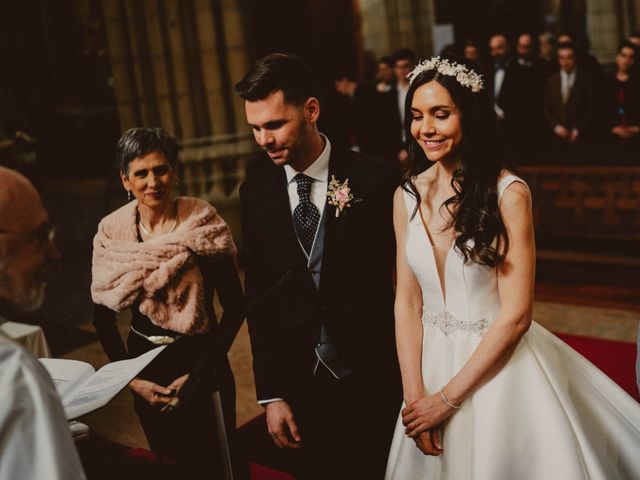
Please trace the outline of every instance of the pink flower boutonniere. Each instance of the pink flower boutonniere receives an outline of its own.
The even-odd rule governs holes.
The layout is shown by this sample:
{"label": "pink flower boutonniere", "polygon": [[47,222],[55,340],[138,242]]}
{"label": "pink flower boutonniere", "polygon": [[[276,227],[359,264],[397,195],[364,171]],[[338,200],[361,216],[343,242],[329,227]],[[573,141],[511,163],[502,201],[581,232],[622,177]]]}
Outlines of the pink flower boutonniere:
{"label": "pink flower boutonniere", "polygon": [[352,193],[348,183],[348,178],[343,182],[341,182],[332,175],[328,188],[327,195],[329,205],[336,207],[335,214],[336,219],[345,208],[351,207],[353,203],[358,203],[362,199],[356,199]]}

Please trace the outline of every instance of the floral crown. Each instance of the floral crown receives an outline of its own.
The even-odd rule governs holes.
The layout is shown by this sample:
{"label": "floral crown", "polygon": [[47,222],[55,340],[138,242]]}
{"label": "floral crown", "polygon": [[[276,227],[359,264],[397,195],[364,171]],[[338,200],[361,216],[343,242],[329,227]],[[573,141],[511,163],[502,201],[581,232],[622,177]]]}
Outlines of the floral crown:
{"label": "floral crown", "polygon": [[455,77],[456,81],[462,85],[471,89],[474,94],[483,89],[484,84],[482,79],[482,75],[477,74],[474,70],[470,69],[463,65],[452,61],[450,62],[447,58],[441,59],[438,55],[428,60],[424,60],[415,67],[412,72],[406,76],[411,84],[420,73],[431,70],[437,70],[440,74]]}

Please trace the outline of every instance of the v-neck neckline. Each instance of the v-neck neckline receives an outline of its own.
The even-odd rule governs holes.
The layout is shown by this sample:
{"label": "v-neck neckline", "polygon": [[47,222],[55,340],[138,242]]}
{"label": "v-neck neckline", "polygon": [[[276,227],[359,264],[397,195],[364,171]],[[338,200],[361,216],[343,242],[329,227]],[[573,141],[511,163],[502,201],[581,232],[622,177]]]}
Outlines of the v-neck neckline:
{"label": "v-neck neckline", "polygon": [[439,289],[444,309],[447,305],[446,290],[446,269],[451,250],[452,250],[455,244],[455,237],[450,243],[450,245],[446,252],[443,265],[442,278],[439,271],[435,248],[434,249],[435,243],[423,215],[421,206],[418,203],[418,214],[422,229],[427,238],[427,242],[431,251],[431,255],[438,280]]}

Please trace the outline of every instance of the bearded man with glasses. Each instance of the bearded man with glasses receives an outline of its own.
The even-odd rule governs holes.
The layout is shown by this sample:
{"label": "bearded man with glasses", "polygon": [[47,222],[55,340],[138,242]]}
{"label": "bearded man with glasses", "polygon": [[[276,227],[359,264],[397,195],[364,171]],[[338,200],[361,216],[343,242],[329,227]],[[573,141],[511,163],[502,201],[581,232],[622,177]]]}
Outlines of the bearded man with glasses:
{"label": "bearded man with glasses", "polygon": [[[55,386],[44,368],[33,355],[4,335],[0,329],[0,446],[0,480],[45,478],[54,480],[81,479],[85,478]],[[60,255],[53,242],[53,231],[37,191],[27,179],[15,171],[0,166],[0,325],[19,313],[36,310],[43,302],[45,285],[44,273],[48,265],[58,260]]]}

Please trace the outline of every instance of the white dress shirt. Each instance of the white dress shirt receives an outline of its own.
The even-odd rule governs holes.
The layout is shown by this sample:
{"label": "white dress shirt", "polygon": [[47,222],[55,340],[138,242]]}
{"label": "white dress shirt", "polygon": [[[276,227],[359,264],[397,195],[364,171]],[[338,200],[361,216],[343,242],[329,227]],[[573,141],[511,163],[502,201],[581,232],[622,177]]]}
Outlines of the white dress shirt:
{"label": "white dress shirt", "polygon": [[575,82],[576,73],[575,68],[570,74],[562,70],[560,71],[561,83],[561,90],[562,100],[563,104],[566,104],[570,96],[573,87]]}
{"label": "white dress shirt", "polygon": [[504,120],[505,116],[504,110],[498,105],[497,100],[501,92],[502,87],[506,71],[504,67],[500,67],[495,70],[494,75],[494,93],[493,91],[494,99],[494,110],[499,120]]}
{"label": "white dress shirt", "polygon": [[325,146],[319,157],[306,169],[302,172],[299,172],[289,165],[284,166],[288,187],[288,193],[290,208],[292,214],[299,203],[299,199],[297,191],[297,184],[295,177],[298,173],[302,173],[314,180],[311,185],[310,198],[311,202],[315,205],[321,218],[327,201],[329,165],[329,161],[331,149],[331,144],[327,137],[321,133]]}
{"label": "white dress shirt", "polygon": [[401,130],[401,137],[403,142],[406,142],[406,134],[404,126],[405,114],[405,104],[406,98],[410,85],[403,86],[398,84],[397,87],[397,91],[398,95],[397,99],[398,103],[398,109],[400,114]]}
{"label": "white dress shirt", "polygon": [[[291,213],[293,216],[293,212],[299,203],[299,198],[297,192],[297,184],[295,177],[298,173],[302,173],[314,180],[311,185],[310,200],[317,208],[321,219],[327,202],[327,198],[329,167],[329,161],[331,150],[331,144],[327,137],[321,133],[325,146],[319,157],[306,169],[302,172],[299,172],[289,165],[284,166],[287,182],[287,188]],[[283,400],[282,398],[271,398],[269,399],[258,399],[259,405],[265,405],[271,402]]]}
{"label": "white dress shirt", "polygon": [[500,95],[506,71],[504,67],[500,67],[495,70],[494,77],[494,99],[497,99]]}

